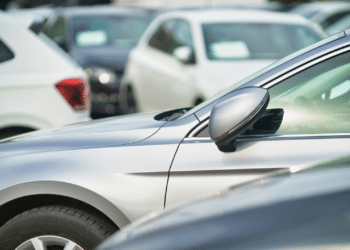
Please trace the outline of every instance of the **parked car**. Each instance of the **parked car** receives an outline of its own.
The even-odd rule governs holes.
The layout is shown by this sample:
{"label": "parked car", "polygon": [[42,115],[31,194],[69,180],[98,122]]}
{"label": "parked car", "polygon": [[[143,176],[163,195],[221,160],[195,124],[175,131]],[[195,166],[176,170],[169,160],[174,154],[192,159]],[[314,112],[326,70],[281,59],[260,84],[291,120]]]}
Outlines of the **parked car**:
{"label": "parked car", "polygon": [[19,249],[19,245],[50,244],[56,247],[79,246],[86,250],[95,246],[110,234],[152,211],[161,210],[264,175],[273,171],[305,166],[321,161],[348,155],[350,150],[349,135],[349,103],[350,39],[349,30],[319,42],[285,58],[257,73],[192,109],[184,109],[161,112],[136,114],[110,118],[47,131],[36,132],[0,141],[0,246],[4,249]]}
{"label": "parked car", "polygon": [[330,26],[328,26],[325,30],[326,33],[330,36],[340,32],[346,30],[350,28],[350,13],[349,15],[344,17],[335,23]]}
{"label": "parked car", "polygon": [[[155,250],[206,249],[224,250],[235,249],[274,249],[278,250],[287,249],[348,249],[350,245],[350,224],[348,219],[348,214],[350,202],[350,182],[350,161],[349,157],[342,159],[344,165],[338,169],[330,166],[315,167],[292,174],[286,170],[246,184],[233,187],[230,191],[224,192],[209,199],[193,202],[150,218],[142,222],[133,224],[112,237],[99,247],[98,250],[147,249]],[[327,165],[333,163],[325,163],[321,165]]]}
{"label": "parked car", "polygon": [[301,17],[285,14],[260,11],[238,10],[221,10],[214,9],[210,10],[181,11],[165,13],[154,20],[147,30],[136,48],[131,52],[126,71],[120,89],[120,103],[123,113],[144,112],[194,106],[200,103],[256,71],[289,54],[316,42],[327,36],[312,23]]}
{"label": "parked car", "polygon": [[19,17],[0,12],[0,121],[0,138],[40,129],[56,127],[90,120],[90,105],[89,88],[86,75],[82,69],[59,48],[40,32],[42,19],[37,19],[32,16]]}
{"label": "parked car", "polygon": [[325,31],[337,22],[341,20],[346,16],[350,15],[350,3],[343,1],[335,1],[333,2],[321,2],[309,3],[301,5],[291,10],[291,13],[299,14],[320,25]]}
{"label": "parked car", "polygon": [[92,117],[110,116],[120,114],[118,107],[118,95],[120,81],[123,74],[125,65],[130,51],[136,44],[151,20],[153,16],[152,12],[146,10],[134,8],[128,8],[100,5],[102,6],[58,8],[53,15],[49,18],[44,27],[43,32],[72,56],[86,71],[89,77],[91,87],[92,107]]}

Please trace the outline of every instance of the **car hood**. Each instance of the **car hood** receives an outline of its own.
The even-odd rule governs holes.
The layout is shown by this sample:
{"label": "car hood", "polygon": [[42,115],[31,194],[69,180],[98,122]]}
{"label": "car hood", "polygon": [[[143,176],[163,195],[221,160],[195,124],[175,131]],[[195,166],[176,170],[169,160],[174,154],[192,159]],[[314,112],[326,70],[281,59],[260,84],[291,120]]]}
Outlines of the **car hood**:
{"label": "car hood", "polygon": [[114,47],[96,48],[88,47],[90,48],[73,48],[70,53],[73,58],[84,68],[93,66],[98,67],[106,68],[115,71],[119,72],[123,72],[125,67],[128,56],[132,48],[118,48]]}
{"label": "car hood", "polygon": [[154,119],[155,113],[146,113],[144,114],[128,115],[97,120],[48,130],[44,130],[25,134],[0,141],[0,158],[13,155],[26,154],[48,151],[70,150],[84,148],[110,147],[138,142],[151,136],[157,132],[167,121],[158,121]]}
{"label": "car hood", "polygon": [[218,93],[245,78],[273,63],[276,60],[249,60],[245,61],[217,61],[209,62],[204,68],[200,77],[204,78],[203,82],[208,83],[208,85],[213,85],[215,82],[216,91],[211,89],[215,86],[204,86],[210,88],[210,92],[214,94]]}

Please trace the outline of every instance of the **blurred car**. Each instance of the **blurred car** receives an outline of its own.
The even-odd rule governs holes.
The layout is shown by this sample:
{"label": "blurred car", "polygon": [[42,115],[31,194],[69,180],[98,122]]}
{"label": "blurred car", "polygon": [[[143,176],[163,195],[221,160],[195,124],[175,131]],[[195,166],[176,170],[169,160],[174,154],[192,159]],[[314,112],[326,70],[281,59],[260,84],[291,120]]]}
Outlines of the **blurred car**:
{"label": "blurred car", "polygon": [[317,162],[348,155],[350,150],[349,135],[350,127],[349,116],[350,88],[350,39],[348,30],[308,47],[285,58],[246,79],[194,108],[114,117],[47,131],[36,132],[0,141],[0,246],[4,249],[19,249],[36,244],[49,245],[53,248],[78,247],[87,250],[97,245],[110,234],[149,213],[171,207],[225,188],[263,176],[273,171],[308,166]]}
{"label": "blurred car", "polygon": [[325,31],[334,24],[350,14],[350,3],[343,1],[339,2],[335,1],[333,2],[319,2],[304,4],[297,7],[291,10],[291,13],[299,14],[312,21],[319,24]]}
{"label": "blurred car", "polygon": [[325,29],[325,32],[330,36],[340,32],[346,30],[350,28],[350,14],[347,16],[342,18],[342,19],[335,23]]}
{"label": "blurred car", "polygon": [[249,75],[270,64],[276,60],[327,37],[320,29],[306,19],[291,15],[261,11],[237,10],[221,10],[213,9],[209,10],[180,11],[165,13],[154,20],[136,48],[131,53],[120,89],[120,105],[123,113],[145,112],[194,106],[200,103]]}
{"label": "blurred car", "polygon": [[59,48],[40,32],[42,19],[26,16],[22,17],[14,16],[1,12],[0,19],[0,138],[40,129],[56,127],[90,120],[89,114],[90,110],[89,88],[86,75],[80,67]]}
{"label": "blurred car", "polygon": [[120,81],[123,74],[125,65],[130,51],[136,44],[151,20],[152,16],[152,12],[146,10],[134,8],[128,8],[100,5],[102,6],[82,7],[76,7],[58,8],[53,15],[50,16],[43,29],[44,33],[72,56],[86,71],[89,77],[91,87],[92,107],[92,117],[109,116],[119,114],[118,105],[118,95]]}
{"label": "blurred car", "polygon": [[[303,250],[318,249],[350,249],[350,224],[349,220],[350,192],[350,160],[348,156],[347,158],[325,163],[310,169],[296,170],[292,175],[290,171],[281,171],[245,184],[234,187],[227,191],[208,199],[190,203],[156,216],[149,216],[124,229],[109,239],[97,249],[102,250],[142,249],[146,250],[213,249],[221,250],[226,249],[272,249],[276,250],[297,249]],[[332,168],[332,163],[339,165],[341,161],[344,165],[339,168]]]}
{"label": "blurred car", "polygon": [[35,20],[41,19],[41,24],[40,25],[42,29],[43,25],[51,14],[54,12],[54,8],[50,6],[43,6],[41,7],[26,9],[11,9],[7,10],[7,13],[11,14],[11,15],[22,19],[23,18],[28,17],[26,18],[31,18],[34,20]]}

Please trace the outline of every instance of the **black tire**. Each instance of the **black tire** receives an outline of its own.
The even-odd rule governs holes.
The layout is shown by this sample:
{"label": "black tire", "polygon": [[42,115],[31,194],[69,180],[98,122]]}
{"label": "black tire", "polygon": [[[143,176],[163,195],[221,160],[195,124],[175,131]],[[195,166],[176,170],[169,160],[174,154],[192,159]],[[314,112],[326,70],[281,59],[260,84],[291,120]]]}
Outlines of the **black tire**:
{"label": "black tire", "polygon": [[128,87],[126,94],[125,107],[124,113],[126,114],[130,114],[138,112],[137,111],[137,105],[134,92],[131,87]]}
{"label": "black tire", "polygon": [[[0,245],[2,250],[13,250],[31,239],[44,236],[54,236],[60,239],[66,239],[76,244],[85,250],[91,250],[118,229],[109,222],[108,222],[89,212],[71,207],[63,206],[43,206],[28,210],[14,217],[0,228]],[[47,250],[60,250],[65,248],[58,243],[52,243],[52,247],[47,247]]]}

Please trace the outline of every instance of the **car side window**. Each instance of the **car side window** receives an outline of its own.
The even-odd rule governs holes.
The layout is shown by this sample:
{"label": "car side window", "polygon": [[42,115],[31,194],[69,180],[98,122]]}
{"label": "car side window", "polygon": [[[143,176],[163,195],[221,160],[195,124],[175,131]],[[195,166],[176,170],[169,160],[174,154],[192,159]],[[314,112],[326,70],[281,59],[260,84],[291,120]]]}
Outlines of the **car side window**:
{"label": "car side window", "polygon": [[198,137],[210,137],[209,132],[209,128],[210,127],[206,126],[195,136]]}
{"label": "car side window", "polygon": [[66,31],[65,22],[64,18],[61,16],[57,18],[57,20],[51,25],[53,26],[45,27],[44,26],[43,32],[51,39],[56,42],[60,40],[60,39],[64,39],[66,35]]}
{"label": "car side window", "polygon": [[11,51],[9,47],[5,45],[5,44],[1,39],[0,41],[0,63],[13,59],[15,56],[13,52]]}
{"label": "car side window", "polygon": [[153,35],[150,39],[149,42],[149,46],[151,46],[151,47],[164,52],[167,52],[170,42],[170,38],[171,32],[174,26],[175,22],[174,20],[168,20],[170,21],[166,21],[160,25]]}
{"label": "car side window", "polygon": [[347,52],[310,67],[299,73],[283,81],[269,89],[270,97],[270,101],[266,111],[262,118],[246,131],[246,134],[276,134],[280,135],[287,134],[307,134],[330,133],[350,133],[350,52]]}
{"label": "car side window", "polygon": [[167,53],[172,54],[175,49],[179,47],[186,46],[193,48],[193,43],[190,25],[187,21],[181,20],[177,20],[179,21],[176,21],[175,25],[170,35],[170,39],[169,46],[167,52]]}

